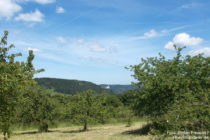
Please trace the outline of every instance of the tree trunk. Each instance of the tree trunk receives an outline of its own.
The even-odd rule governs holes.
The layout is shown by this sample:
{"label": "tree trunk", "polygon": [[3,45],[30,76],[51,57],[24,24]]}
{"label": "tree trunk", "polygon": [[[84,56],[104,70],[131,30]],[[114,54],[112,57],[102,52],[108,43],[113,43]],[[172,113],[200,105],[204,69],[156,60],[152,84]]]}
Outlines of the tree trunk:
{"label": "tree trunk", "polygon": [[83,131],[87,131],[88,130],[87,127],[87,121],[85,121],[84,124]]}
{"label": "tree trunk", "polygon": [[3,140],[8,140],[8,133],[6,132],[4,132],[3,135],[3,137],[4,135]]}
{"label": "tree trunk", "polygon": [[42,123],[39,127],[39,132],[48,132],[48,124],[46,123]]}

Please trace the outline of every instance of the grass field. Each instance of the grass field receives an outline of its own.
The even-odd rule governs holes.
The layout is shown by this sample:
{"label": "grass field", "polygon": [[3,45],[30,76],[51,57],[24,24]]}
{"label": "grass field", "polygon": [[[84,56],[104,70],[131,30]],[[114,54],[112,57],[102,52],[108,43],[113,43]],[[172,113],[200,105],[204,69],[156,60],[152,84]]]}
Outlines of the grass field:
{"label": "grass field", "polygon": [[148,136],[146,136],[138,134],[138,129],[142,127],[145,124],[141,122],[136,122],[130,127],[125,127],[125,124],[111,124],[95,126],[90,127],[88,131],[84,132],[80,131],[82,127],[78,126],[74,126],[61,128],[50,129],[50,132],[46,133],[39,133],[35,130],[25,131],[14,131],[10,139],[11,140],[148,140],[151,138]]}

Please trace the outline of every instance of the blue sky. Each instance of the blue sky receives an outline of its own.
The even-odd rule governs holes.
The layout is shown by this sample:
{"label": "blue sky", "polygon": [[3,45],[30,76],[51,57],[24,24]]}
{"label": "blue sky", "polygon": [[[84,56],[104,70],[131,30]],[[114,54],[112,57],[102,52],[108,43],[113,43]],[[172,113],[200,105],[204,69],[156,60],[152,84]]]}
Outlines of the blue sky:
{"label": "blue sky", "polygon": [[159,52],[170,58],[175,55],[172,45],[175,44],[181,46],[186,45],[187,49],[184,50],[184,54],[196,55],[203,52],[205,56],[210,56],[210,1],[206,0],[0,0],[0,30],[3,34],[3,30],[9,30],[10,34],[9,39],[10,43],[14,43],[16,47],[14,51],[21,52],[25,58],[28,50],[34,50],[36,57],[34,62],[35,68],[44,68],[46,71],[35,76],[38,77],[53,77],[60,78],[84,80],[93,82],[97,84],[129,84],[135,80],[131,77],[132,73],[123,67],[139,63],[141,58],[157,56]]}

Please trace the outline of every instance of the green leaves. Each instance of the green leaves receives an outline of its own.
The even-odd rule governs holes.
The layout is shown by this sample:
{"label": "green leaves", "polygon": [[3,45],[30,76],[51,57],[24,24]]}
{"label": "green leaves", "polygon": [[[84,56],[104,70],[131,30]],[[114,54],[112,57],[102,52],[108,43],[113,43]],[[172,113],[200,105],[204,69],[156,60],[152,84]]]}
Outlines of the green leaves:
{"label": "green leaves", "polygon": [[31,86],[33,87],[29,87],[22,95],[21,101],[20,101],[19,105],[19,109],[18,116],[20,120],[23,124],[33,124],[33,123],[39,126],[39,131],[46,132],[48,131],[48,125],[52,123],[54,119],[55,114],[54,109],[55,111],[55,106],[52,99],[51,98],[50,94],[47,94],[47,91],[43,89],[38,86]]}
{"label": "green leaves", "polygon": [[83,124],[84,127],[83,130],[87,130],[87,127],[90,122],[99,121],[101,115],[103,115],[103,108],[102,104],[104,103],[104,100],[102,96],[98,96],[94,94],[92,90],[87,90],[87,91],[74,95],[74,100],[71,104],[71,109],[73,118],[75,122]]}
{"label": "green leaves", "polygon": [[[189,56],[184,57],[180,54],[183,48],[176,48],[177,54],[174,58],[167,60],[164,56],[160,55],[159,58],[155,57],[144,59],[142,59],[141,63],[137,65],[131,66],[131,68],[134,72],[134,78],[139,82],[135,83],[142,89],[139,93],[138,101],[135,104],[135,108],[139,113],[148,115],[154,123],[155,127],[158,131],[165,132],[167,129],[176,130],[184,129],[197,130],[201,128],[204,129],[209,129],[208,125],[210,121],[209,115],[210,108],[206,107],[210,105],[209,99],[210,87],[210,64],[209,57],[203,57],[202,55],[194,56],[195,57]],[[203,110],[200,112],[197,110]],[[169,122],[165,121],[169,119]],[[198,122],[200,122],[201,126]]]}
{"label": "green leaves", "polygon": [[27,62],[20,62],[15,60],[15,58],[22,55],[21,53],[12,53],[8,52],[14,47],[13,43],[12,45],[8,45],[7,39],[8,37],[8,31],[5,31],[3,36],[0,41],[0,88],[0,128],[3,133],[8,136],[10,132],[10,127],[15,117],[15,111],[16,107],[19,97],[20,93],[24,91],[26,87],[32,84],[34,84],[34,82],[32,79],[33,75],[37,72],[34,68],[32,64],[32,62],[34,58],[33,52],[29,52],[29,56],[28,57]]}

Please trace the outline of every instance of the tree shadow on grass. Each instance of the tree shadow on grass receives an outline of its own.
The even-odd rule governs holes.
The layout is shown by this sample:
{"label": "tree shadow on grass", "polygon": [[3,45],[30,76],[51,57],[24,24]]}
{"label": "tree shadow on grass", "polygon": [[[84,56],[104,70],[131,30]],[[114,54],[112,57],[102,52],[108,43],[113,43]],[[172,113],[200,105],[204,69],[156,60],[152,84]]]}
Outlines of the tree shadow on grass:
{"label": "tree shadow on grass", "polygon": [[146,124],[148,125],[145,125],[141,128],[127,131],[122,132],[123,135],[148,135],[151,129],[151,124]]}
{"label": "tree shadow on grass", "polygon": [[46,133],[58,132],[60,130],[49,130],[46,132],[32,131],[28,131],[19,133],[15,133],[12,135],[30,135],[31,133],[31,135],[35,134]]}
{"label": "tree shadow on grass", "polygon": [[87,132],[91,130],[84,130],[86,131],[82,130],[71,130],[67,131],[61,131],[61,133],[78,133]]}
{"label": "tree shadow on grass", "polygon": [[56,132],[65,133],[77,133],[88,132],[92,130],[84,130],[86,131],[82,130],[68,130],[70,131],[66,130],[68,131],[54,130],[49,130],[46,132],[32,131],[27,131],[18,133],[14,133],[11,135],[31,135],[35,134],[48,133]]}

